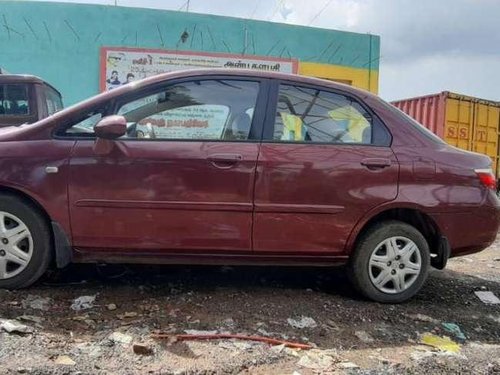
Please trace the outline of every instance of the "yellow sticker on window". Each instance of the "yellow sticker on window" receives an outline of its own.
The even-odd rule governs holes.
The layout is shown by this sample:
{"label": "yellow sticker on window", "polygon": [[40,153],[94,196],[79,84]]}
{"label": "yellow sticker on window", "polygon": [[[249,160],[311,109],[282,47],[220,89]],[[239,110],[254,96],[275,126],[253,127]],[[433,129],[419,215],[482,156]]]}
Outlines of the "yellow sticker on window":
{"label": "yellow sticker on window", "polygon": [[298,116],[283,112],[279,112],[283,123],[283,133],[280,140],[296,141],[300,141],[304,140],[305,129],[302,119]]}
{"label": "yellow sticker on window", "polygon": [[344,123],[346,130],[351,138],[356,142],[363,142],[363,132],[366,128],[370,126],[369,121],[358,111],[352,106],[348,105],[348,106],[341,107],[334,110],[329,111],[328,114],[333,121]]}

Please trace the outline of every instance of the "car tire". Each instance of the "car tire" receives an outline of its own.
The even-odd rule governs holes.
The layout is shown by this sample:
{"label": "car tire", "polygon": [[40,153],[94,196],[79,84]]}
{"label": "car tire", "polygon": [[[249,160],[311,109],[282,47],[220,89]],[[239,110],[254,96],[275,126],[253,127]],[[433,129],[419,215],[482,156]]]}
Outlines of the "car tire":
{"label": "car tire", "polygon": [[348,267],[348,272],[351,282],[358,291],[366,297],[374,301],[384,303],[399,303],[404,302],[411,298],[421,289],[427,278],[430,265],[430,253],[428,244],[425,238],[415,227],[400,221],[391,220],[382,222],[375,225],[362,234],[352,255]]}
{"label": "car tire", "polygon": [[52,259],[51,233],[48,223],[38,210],[36,206],[12,194],[0,194],[0,289],[15,289],[27,287],[34,283],[45,273]]}

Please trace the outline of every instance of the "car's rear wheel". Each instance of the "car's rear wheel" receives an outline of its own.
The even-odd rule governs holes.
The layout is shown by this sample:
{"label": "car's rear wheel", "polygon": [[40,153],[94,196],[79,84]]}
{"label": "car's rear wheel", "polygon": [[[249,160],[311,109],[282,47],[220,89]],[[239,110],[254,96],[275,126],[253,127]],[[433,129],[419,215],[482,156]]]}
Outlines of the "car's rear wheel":
{"label": "car's rear wheel", "polygon": [[35,206],[13,195],[0,195],[0,288],[15,289],[29,286],[40,278],[47,269],[51,259],[51,239],[48,224]]}
{"label": "car's rear wheel", "polygon": [[378,302],[389,303],[398,303],[406,301],[415,295],[421,288],[427,279],[430,262],[430,254],[427,242],[423,235],[414,227],[399,221],[385,221],[373,226],[362,235],[358,242],[349,264],[349,274],[355,288],[368,298]]}

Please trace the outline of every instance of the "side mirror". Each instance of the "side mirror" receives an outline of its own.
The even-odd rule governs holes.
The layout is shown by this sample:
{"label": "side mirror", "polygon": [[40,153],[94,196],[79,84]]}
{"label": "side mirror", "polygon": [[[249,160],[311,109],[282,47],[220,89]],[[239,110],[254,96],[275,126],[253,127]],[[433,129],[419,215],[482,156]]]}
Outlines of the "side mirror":
{"label": "side mirror", "polygon": [[122,116],[116,115],[108,116],[101,119],[94,127],[94,131],[97,137],[100,138],[110,140],[116,139],[126,134],[127,132],[127,123],[126,119]]}

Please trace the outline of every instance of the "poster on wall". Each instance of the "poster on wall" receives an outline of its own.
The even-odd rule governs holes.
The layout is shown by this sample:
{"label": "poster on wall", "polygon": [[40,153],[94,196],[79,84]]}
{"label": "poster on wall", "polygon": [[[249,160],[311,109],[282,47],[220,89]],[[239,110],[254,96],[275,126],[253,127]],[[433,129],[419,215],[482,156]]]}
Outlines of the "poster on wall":
{"label": "poster on wall", "polygon": [[115,88],[127,83],[154,75],[177,70],[204,68],[223,68],[244,69],[290,73],[297,73],[298,63],[297,59],[290,59],[217,53],[182,51],[173,51],[149,49],[110,47],[102,47],[100,53],[100,68],[101,72],[100,83],[100,90],[105,91]]}

